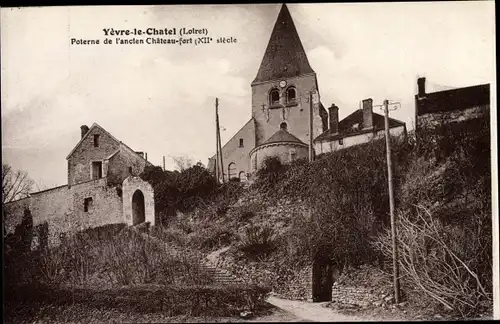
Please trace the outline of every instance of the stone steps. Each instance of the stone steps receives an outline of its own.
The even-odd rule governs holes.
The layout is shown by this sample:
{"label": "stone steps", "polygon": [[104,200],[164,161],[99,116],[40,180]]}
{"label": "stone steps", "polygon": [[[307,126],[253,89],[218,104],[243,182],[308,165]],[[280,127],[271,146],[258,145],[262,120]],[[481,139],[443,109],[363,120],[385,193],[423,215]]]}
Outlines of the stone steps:
{"label": "stone steps", "polygon": [[[206,259],[199,259],[199,266],[204,270],[208,272],[214,280],[216,284],[221,284],[225,285],[238,284],[243,283],[243,281],[221,268]],[[165,248],[165,252],[171,255],[176,256],[183,256],[184,252],[177,248],[167,244],[159,239],[155,237],[148,235],[148,233],[140,232],[136,227],[130,227],[145,237],[158,243],[158,244],[162,244]]]}

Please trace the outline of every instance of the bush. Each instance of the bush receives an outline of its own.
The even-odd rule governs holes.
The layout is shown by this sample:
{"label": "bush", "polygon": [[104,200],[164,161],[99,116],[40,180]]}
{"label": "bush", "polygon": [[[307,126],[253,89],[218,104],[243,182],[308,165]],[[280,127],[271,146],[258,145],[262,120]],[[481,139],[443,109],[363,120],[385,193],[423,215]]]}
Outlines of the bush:
{"label": "bush", "polygon": [[267,225],[260,226],[256,225],[252,225],[245,229],[245,235],[239,247],[240,251],[244,253],[247,258],[252,259],[261,259],[267,257],[270,253],[274,251],[276,247],[275,242],[275,235],[274,230],[271,226]]}
{"label": "bush", "polygon": [[[443,306],[448,310],[465,317],[476,316],[490,307],[492,298],[490,270],[484,269],[484,261],[478,255],[483,255],[483,251],[487,251],[491,254],[491,240],[484,240],[480,235],[491,238],[491,231],[486,230],[490,216],[484,214],[472,220],[475,224],[474,229],[455,225],[444,225],[442,221],[435,217],[424,207],[418,206],[416,215],[400,213],[397,218],[399,257],[399,264],[401,275],[408,287],[415,290],[417,294],[424,294]],[[388,230],[373,242],[374,246],[384,254],[387,260],[392,260],[392,243],[391,234]],[[488,262],[489,269],[493,265]]]}
{"label": "bush", "polygon": [[[492,264],[491,189],[489,139],[489,121],[480,119],[475,121],[440,126],[432,130],[428,129],[416,134],[417,144],[401,186],[400,204],[397,219],[397,225],[401,274],[407,287],[460,315],[466,317],[477,315],[491,304],[492,274],[491,268]],[[387,261],[392,260],[392,249],[390,232],[386,232],[374,239],[373,246],[385,255]]]}
{"label": "bush", "polygon": [[[212,278],[199,264],[197,259],[185,254],[173,254],[168,251],[164,244],[160,244],[122,225],[112,225],[99,228],[86,230],[66,239],[64,243],[55,248],[37,252],[33,252],[25,258],[17,258],[9,259],[7,266],[7,271],[12,282],[27,282],[33,284],[44,283],[52,285],[105,286],[139,284],[147,283],[168,284],[184,283],[189,284],[204,284],[212,282]],[[22,266],[24,273],[15,273],[15,268]]]}
{"label": "bush", "polygon": [[100,289],[72,289],[56,288],[49,286],[41,286],[36,288],[29,286],[24,286],[6,292],[8,304],[21,303],[32,305],[38,303],[53,305],[67,306],[75,304],[83,304],[101,309],[112,309],[127,313],[150,313],[161,312],[168,316],[184,315],[197,316],[237,316],[242,310],[250,310],[254,311],[264,306],[264,297],[270,292],[269,288],[255,285],[251,286],[234,285],[222,286],[172,285],[141,285],[133,287],[123,287],[104,290]]}
{"label": "bush", "polygon": [[200,204],[202,204],[214,193],[217,188],[217,182],[207,169],[199,165],[195,165],[181,171],[164,171],[159,167],[155,167],[147,166],[141,176],[142,179],[149,182],[152,185],[155,192],[155,209],[159,212],[167,210],[167,208],[171,208],[185,212],[190,211]]}

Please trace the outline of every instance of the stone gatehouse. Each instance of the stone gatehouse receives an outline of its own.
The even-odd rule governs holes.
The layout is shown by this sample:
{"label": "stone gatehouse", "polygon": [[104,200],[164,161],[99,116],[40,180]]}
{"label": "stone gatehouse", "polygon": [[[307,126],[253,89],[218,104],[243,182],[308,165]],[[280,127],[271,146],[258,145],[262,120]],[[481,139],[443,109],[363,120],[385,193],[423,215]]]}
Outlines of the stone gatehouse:
{"label": "stone gatehouse", "polygon": [[124,223],[131,225],[148,222],[153,226],[155,221],[154,194],[152,186],[141,179],[139,175],[145,167],[152,164],[146,160],[141,152],[136,152],[113,136],[95,122],[91,127],[81,126],[81,139],[67,157],[68,165],[68,184],[38,192],[32,193],[26,198],[9,203],[4,206],[5,217],[4,221],[6,232],[13,232],[15,228],[22,220],[25,210],[29,209],[33,218],[33,227],[47,222],[49,231],[48,243],[51,247],[59,243],[61,234],[74,232],[93,227],[116,223]]}

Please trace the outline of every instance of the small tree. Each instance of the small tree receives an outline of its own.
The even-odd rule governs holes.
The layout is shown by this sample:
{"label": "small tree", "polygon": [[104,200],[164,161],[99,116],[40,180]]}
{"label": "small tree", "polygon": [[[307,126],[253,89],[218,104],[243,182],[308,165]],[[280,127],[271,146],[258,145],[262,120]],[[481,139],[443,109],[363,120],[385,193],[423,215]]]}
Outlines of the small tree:
{"label": "small tree", "polygon": [[2,164],[2,204],[27,197],[32,189],[34,183],[32,179],[30,179],[26,171],[16,170],[18,171],[13,170],[11,166],[7,164]]}

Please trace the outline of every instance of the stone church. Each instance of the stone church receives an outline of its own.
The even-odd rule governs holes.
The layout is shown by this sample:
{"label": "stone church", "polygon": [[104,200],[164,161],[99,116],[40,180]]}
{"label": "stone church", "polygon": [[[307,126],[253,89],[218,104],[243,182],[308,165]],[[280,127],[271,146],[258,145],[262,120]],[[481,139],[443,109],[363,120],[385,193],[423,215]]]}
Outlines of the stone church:
{"label": "stone church", "polygon": [[117,139],[98,124],[94,123],[91,127],[81,125],[81,139],[67,156],[68,184],[34,193],[25,198],[4,205],[6,232],[13,232],[15,228],[22,220],[25,210],[29,209],[33,218],[33,227],[40,225],[47,221],[49,233],[49,246],[57,245],[61,234],[83,230],[87,228],[116,223],[124,223],[132,225],[148,222],[153,226],[155,221],[154,194],[152,186],[138,176],[146,166],[152,164],[146,160],[143,153],[135,151]]}
{"label": "stone church", "polygon": [[[225,179],[238,178],[245,182],[259,167],[266,156],[278,156],[284,164],[297,159],[309,157],[309,146],[313,147],[313,156],[364,143],[384,136],[384,116],[373,113],[372,99],[363,100],[363,107],[341,121],[338,117],[338,106],[332,105],[327,111],[321,102],[316,72],[312,69],[288,8],[284,3],[279,13],[255,79],[251,82],[252,96],[251,118],[222,148],[223,167]],[[394,135],[406,133],[405,123],[390,118],[390,133]],[[215,155],[209,159],[208,170],[215,171],[216,159]]]}

